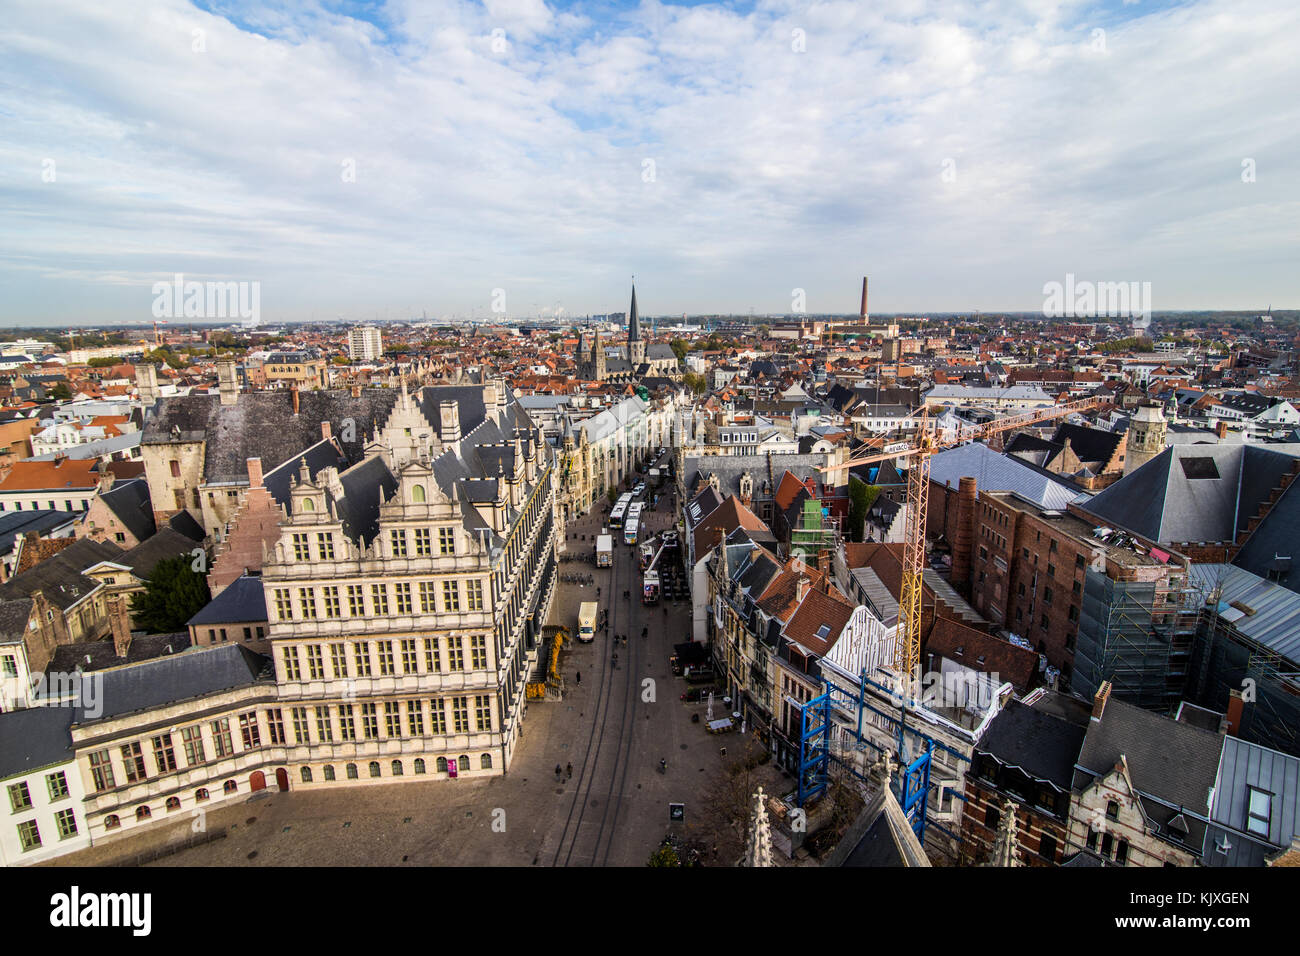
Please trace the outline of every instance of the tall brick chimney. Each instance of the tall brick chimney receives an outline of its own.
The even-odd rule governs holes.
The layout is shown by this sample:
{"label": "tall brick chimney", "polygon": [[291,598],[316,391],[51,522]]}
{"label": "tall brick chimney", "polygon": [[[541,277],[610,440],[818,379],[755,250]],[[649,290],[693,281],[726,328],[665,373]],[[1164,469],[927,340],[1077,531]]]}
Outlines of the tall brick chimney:
{"label": "tall brick chimney", "polygon": [[1098,688],[1094,697],[1094,702],[1091,716],[1091,720],[1101,721],[1106,704],[1109,698],[1112,686],[1110,681],[1103,681]]}
{"label": "tall brick chimney", "polygon": [[127,602],[121,597],[114,597],[108,600],[108,609],[114,648],[119,658],[126,658],[131,642],[131,627]]}
{"label": "tall brick chimney", "polygon": [[332,424],[326,420],[321,420],[321,432],[323,440],[329,440],[332,436]]}
{"label": "tall brick chimney", "polygon": [[956,589],[966,596],[971,594],[973,524],[976,510],[977,484],[975,477],[965,476],[959,479],[956,520],[952,546],[952,559],[951,582]]}
{"label": "tall brick chimney", "polygon": [[860,319],[864,322],[868,321],[869,317],[868,302],[868,276],[863,276],[862,286],[860,308]]}
{"label": "tall brick chimney", "polygon": [[291,395],[293,414],[295,416],[299,415],[300,411],[300,400],[299,391],[296,385],[291,387]]}
{"label": "tall brick chimney", "polygon": [[263,486],[263,471],[262,462],[260,457],[246,458],[246,464],[250,489],[259,488]]}

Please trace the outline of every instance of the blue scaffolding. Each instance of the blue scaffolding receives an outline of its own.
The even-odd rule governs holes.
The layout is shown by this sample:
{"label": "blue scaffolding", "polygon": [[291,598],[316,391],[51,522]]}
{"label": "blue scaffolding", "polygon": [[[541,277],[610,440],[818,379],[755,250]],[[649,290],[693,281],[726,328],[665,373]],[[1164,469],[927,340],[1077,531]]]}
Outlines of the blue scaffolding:
{"label": "blue scaffolding", "polygon": [[827,789],[829,780],[830,736],[832,726],[829,694],[824,694],[805,703],[801,709],[800,749],[798,763],[796,805],[802,808],[806,802],[815,799]]}

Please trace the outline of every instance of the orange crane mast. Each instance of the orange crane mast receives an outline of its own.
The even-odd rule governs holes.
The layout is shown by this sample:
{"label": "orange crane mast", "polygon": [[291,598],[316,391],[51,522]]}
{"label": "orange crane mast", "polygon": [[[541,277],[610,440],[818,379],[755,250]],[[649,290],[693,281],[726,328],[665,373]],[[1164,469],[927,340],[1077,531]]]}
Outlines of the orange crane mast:
{"label": "orange crane mast", "polygon": [[959,428],[956,436],[945,440],[937,438],[932,429],[928,406],[922,406],[916,441],[911,447],[896,451],[875,453],[821,468],[824,473],[833,473],[861,465],[901,458],[913,458],[907,477],[907,509],[902,582],[899,604],[900,633],[895,645],[895,667],[907,683],[907,697],[918,700],[920,687],[921,620],[925,555],[925,533],[929,490],[930,458],[936,451],[972,440],[983,440],[1000,433],[1062,418],[1098,406],[1100,398],[1084,398],[1006,417],[981,425]]}

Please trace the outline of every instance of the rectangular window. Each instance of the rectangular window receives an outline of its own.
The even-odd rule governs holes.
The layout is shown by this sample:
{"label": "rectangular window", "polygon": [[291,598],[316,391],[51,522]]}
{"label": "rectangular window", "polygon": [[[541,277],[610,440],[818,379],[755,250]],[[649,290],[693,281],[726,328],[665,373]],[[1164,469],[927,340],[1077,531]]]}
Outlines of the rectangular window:
{"label": "rectangular window", "polygon": [[450,555],[455,553],[455,544],[454,529],[447,527],[439,528],[439,543],[440,553],[444,555]]}
{"label": "rectangular window", "polygon": [[332,725],[328,706],[323,706],[315,708],[318,740],[323,743],[329,743],[333,742]]}
{"label": "rectangular window", "polygon": [[49,793],[49,797],[52,802],[63,798],[69,796],[69,788],[64,771],[58,771],[46,775],[47,788]]}
{"label": "rectangular window", "polygon": [[290,645],[283,648],[283,658],[285,669],[286,680],[296,681],[301,679],[301,671],[297,645]]}
{"label": "rectangular window", "polygon": [[16,812],[31,808],[32,802],[28,786],[26,782],[21,782],[9,786],[8,790],[11,803],[12,811]]}
{"label": "rectangular window", "polygon": [[181,732],[187,767],[192,767],[204,763],[206,758],[200,727],[196,725],[183,728]]}
{"label": "rectangular window", "polygon": [[276,588],[274,592],[278,620],[284,621],[293,619],[291,596],[288,588]]}
{"label": "rectangular window", "polygon": [[239,715],[239,720],[243,745],[244,750],[248,750],[260,747],[260,734],[255,712],[247,712]]}
{"label": "rectangular window", "polygon": [[443,588],[444,610],[450,612],[456,612],[460,610],[459,589],[458,582],[453,580],[443,581]]}
{"label": "rectangular window", "polygon": [[353,617],[364,617],[363,589],[361,585],[347,585],[347,592],[349,607],[349,614]]}
{"label": "rectangular window", "polygon": [[147,779],[146,769],[141,745],[138,741],[121,747],[121,752],[125,767],[127,782],[133,782]]}
{"label": "rectangular window", "polygon": [[172,740],[170,732],[153,736],[152,743],[156,766],[159,773],[166,773],[176,770],[176,764]]}
{"label": "rectangular window", "polygon": [[414,638],[407,639],[403,638],[400,642],[403,671],[406,674],[414,674],[418,672],[418,657],[416,647],[416,642]]}
{"label": "rectangular window", "polygon": [[109,751],[106,749],[89,754],[89,760],[93,785],[96,792],[107,790],[115,787],[115,781]]}
{"label": "rectangular window", "polygon": [[391,530],[390,537],[393,557],[405,557],[407,554],[407,548],[405,532],[401,530]]}
{"label": "rectangular window", "polygon": [[1271,806],[1272,794],[1254,787],[1248,787],[1248,809],[1247,828],[1248,832],[1268,838],[1271,820]]}
{"label": "rectangular window", "polygon": [[347,704],[339,706],[340,734],[340,739],[344,741],[356,741],[356,735],[353,714],[353,705]]}
{"label": "rectangular window", "polygon": [[468,708],[468,698],[464,696],[451,697],[453,712],[453,725],[456,733],[466,733],[469,731]]}
{"label": "rectangular window", "polygon": [[354,645],[354,658],[357,668],[357,676],[362,677],[367,677],[371,676],[371,662],[369,642],[356,642]]}
{"label": "rectangular window", "polygon": [[378,642],[379,660],[379,668],[381,676],[392,676],[395,672],[392,640],[383,640]]}
{"label": "rectangular window", "polygon": [[483,598],[483,588],[482,581],[475,579],[467,582],[468,594],[468,602],[467,609],[471,611],[481,611],[484,609]]}
{"label": "rectangular window", "polygon": [[419,594],[422,614],[436,613],[435,593],[434,582],[424,581],[419,582]]}
{"label": "rectangular window", "polygon": [[422,701],[417,699],[407,701],[408,728],[411,736],[416,737],[423,736],[424,732],[424,723]]}
{"label": "rectangular window", "polygon": [[475,700],[476,723],[479,731],[491,731],[491,711],[490,704],[491,698],[487,695],[476,695]]}
{"label": "rectangular window", "polygon": [[310,552],[308,542],[309,539],[307,533],[294,533],[292,536],[294,552],[294,559],[297,561],[310,561]]}
{"label": "rectangular window", "polygon": [[395,701],[388,701],[384,703],[386,737],[397,738],[402,736],[401,722],[400,717],[400,704]]}
{"label": "rectangular window", "polygon": [[412,611],[412,596],[410,583],[406,582],[402,582],[394,585],[396,610],[397,614],[410,614]]}
{"label": "rectangular window", "polygon": [[448,637],[448,667],[450,671],[464,671],[463,647],[462,639],[459,637]]}
{"label": "rectangular window", "polygon": [[333,560],[335,556],[332,533],[317,533],[317,544],[321,560]]}
{"label": "rectangular window", "polygon": [[281,708],[271,708],[266,711],[269,737],[271,745],[283,745],[287,742]]}
{"label": "rectangular window", "polygon": [[389,612],[387,592],[385,585],[381,584],[372,584],[371,589],[372,604],[375,615],[387,615]]}
{"label": "rectangular window", "polygon": [[12,678],[17,676],[16,658],[12,655],[3,655],[3,675],[7,678]]}
{"label": "rectangular window", "polygon": [[341,617],[341,605],[338,586],[327,586],[322,589],[325,611],[325,618],[336,619]]}
{"label": "rectangular window", "polygon": [[377,705],[371,702],[361,704],[362,726],[365,739],[378,739]]}
{"label": "rectangular window", "polygon": [[234,751],[232,737],[228,718],[221,718],[211,722],[210,726],[214,745],[214,753],[217,758],[233,755]]}
{"label": "rectangular window", "polygon": [[417,556],[432,556],[430,532],[428,528],[419,528],[414,531],[415,539],[415,552]]}
{"label": "rectangular window", "polygon": [[440,673],[440,664],[439,641],[433,638],[425,638],[424,643],[426,666],[427,673]]}
{"label": "rectangular window", "polygon": [[488,667],[488,662],[486,646],[486,636],[482,635],[475,635],[471,637],[471,667],[474,669],[482,669]]}
{"label": "rectangular window", "polygon": [[322,648],[320,644],[311,644],[306,646],[309,679],[314,680],[322,680],[324,677],[324,672]]}
{"label": "rectangular window", "polygon": [[346,649],[346,645],[341,643],[334,643],[330,645],[332,669],[334,678],[339,679],[343,679],[348,677],[348,669]]}
{"label": "rectangular window", "polygon": [[41,840],[38,826],[35,820],[31,820],[19,824],[17,828],[20,839],[21,846],[24,852],[41,847]]}
{"label": "rectangular window", "polygon": [[441,699],[432,699],[430,702],[430,726],[432,735],[444,735],[447,731],[444,703]]}
{"label": "rectangular window", "polygon": [[296,744],[310,744],[308,716],[306,707],[296,706],[291,709],[291,716]]}
{"label": "rectangular window", "polygon": [[311,588],[299,588],[299,595],[300,606],[304,620],[313,620],[317,617],[314,593]]}
{"label": "rectangular window", "polygon": [[55,817],[60,839],[66,839],[77,835],[78,831],[75,816],[75,811],[71,809],[66,809],[57,812]]}

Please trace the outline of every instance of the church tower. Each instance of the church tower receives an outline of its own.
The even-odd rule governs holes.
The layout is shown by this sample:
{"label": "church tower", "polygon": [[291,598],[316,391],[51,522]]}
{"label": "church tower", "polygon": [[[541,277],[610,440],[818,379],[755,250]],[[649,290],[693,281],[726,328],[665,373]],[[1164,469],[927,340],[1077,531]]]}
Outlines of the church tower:
{"label": "church tower", "polygon": [[595,329],[594,338],[592,349],[592,366],[594,370],[594,377],[596,381],[604,382],[606,378],[606,360],[604,348],[601,344],[599,334],[599,329]]}
{"label": "church tower", "polygon": [[628,360],[634,372],[645,362],[645,354],[646,346],[641,337],[635,289],[633,284],[628,323]]}
{"label": "church tower", "polygon": [[1126,442],[1124,474],[1129,474],[1163,452],[1166,447],[1166,425],[1161,408],[1157,405],[1140,405],[1131,417]]}

